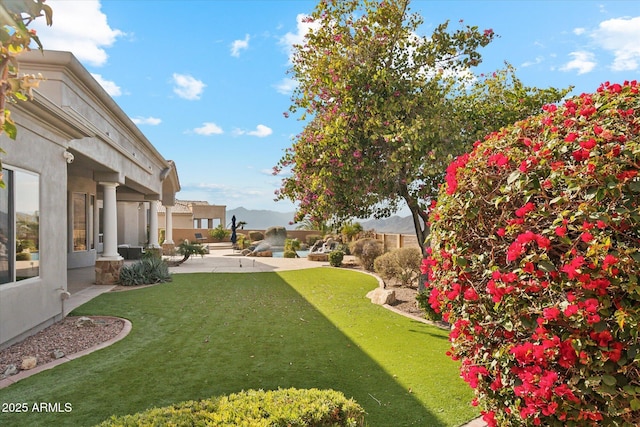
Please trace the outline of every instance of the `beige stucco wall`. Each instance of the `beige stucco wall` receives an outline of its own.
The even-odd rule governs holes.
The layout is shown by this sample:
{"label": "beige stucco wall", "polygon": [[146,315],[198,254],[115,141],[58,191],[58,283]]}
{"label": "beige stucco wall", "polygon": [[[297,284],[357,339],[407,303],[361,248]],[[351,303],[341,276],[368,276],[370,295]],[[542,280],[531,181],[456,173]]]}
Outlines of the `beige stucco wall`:
{"label": "beige stucco wall", "polygon": [[14,167],[40,174],[40,190],[40,244],[39,248],[40,266],[40,276],[22,281],[0,285],[0,346],[4,346],[10,341],[16,341],[33,330],[51,323],[62,318],[62,303],[59,295],[66,289],[66,276],[67,231],[66,216],[67,206],[66,179],[66,163],[63,157],[64,147],[60,145],[61,139],[48,128],[33,123],[28,129],[23,127],[24,122],[31,120],[17,110],[11,114],[19,126],[17,141],[12,141],[4,135],[0,136],[0,145],[6,152],[2,159],[4,167]]}
{"label": "beige stucco wall", "polygon": [[[0,349],[63,317],[61,295],[67,288],[67,268],[95,265],[97,250],[74,252],[70,242],[72,237],[69,195],[75,191],[96,195],[97,205],[102,197],[102,182],[118,182],[117,193],[119,217],[119,243],[139,243],[145,236],[145,217],[137,208],[141,202],[157,200],[174,200],[180,184],[173,163],[163,158],[130,119],[78,61],[68,52],[45,51],[44,55],[36,51],[20,55],[20,71],[24,73],[42,73],[46,80],[41,83],[33,100],[11,107],[12,115],[18,126],[18,141],[11,141],[5,136],[0,136],[0,145],[6,152],[2,160],[5,165],[40,173],[40,277],[0,286]],[[66,151],[75,157],[72,163],[68,165],[64,155]]]}

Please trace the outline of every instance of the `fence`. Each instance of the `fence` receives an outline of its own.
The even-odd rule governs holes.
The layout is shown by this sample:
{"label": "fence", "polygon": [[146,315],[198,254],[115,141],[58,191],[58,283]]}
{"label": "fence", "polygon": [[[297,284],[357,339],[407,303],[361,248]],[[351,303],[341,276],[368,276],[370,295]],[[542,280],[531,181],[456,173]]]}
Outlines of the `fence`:
{"label": "fence", "polygon": [[383,243],[386,252],[395,249],[405,247],[413,247],[420,248],[417,237],[415,235],[403,234],[377,233],[375,233],[373,237]]}

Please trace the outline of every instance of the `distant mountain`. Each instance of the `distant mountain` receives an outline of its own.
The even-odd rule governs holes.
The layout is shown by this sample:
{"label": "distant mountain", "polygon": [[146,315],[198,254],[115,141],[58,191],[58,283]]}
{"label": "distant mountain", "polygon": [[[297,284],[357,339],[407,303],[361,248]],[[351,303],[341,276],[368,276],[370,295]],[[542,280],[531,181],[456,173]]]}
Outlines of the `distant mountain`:
{"label": "distant mountain", "polygon": [[416,233],[415,232],[412,216],[402,217],[395,215],[388,218],[367,220],[360,223],[365,230],[370,230],[372,229],[380,233],[387,233],[410,234]]}
{"label": "distant mountain", "polygon": [[[238,222],[242,221],[246,222],[245,228],[251,230],[255,229],[262,230],[274,226],[283,226],[288,230],[292,230],[296,229],[297,224],[290,224],[293,220],[295,212],[281,212],[266,210],[251,210],[241,207],[235,209],[227,210],[226,215],[228,227],[231,222],[231,218],[234,214]],[[388,218],[359,221],[362,226],[365,230],[374,230],[381,233],[388,233],[411,234],[415,233],[413,222],[411,216],[403,217],[395,215]]]}
{"label": "distant mountain", "polygon": [[246,222],[245,229],[254,230],[263,230],[273,226],[282,226],[289,230],[294,230],[297,226],[289,223],[293,221],[294,216],[294,212],[288,212],[284,213],[275,211],[265,210],[251,210],[241,207],[229,210],[226,211],[227,225],[231,223],[232,216],[235,215],[238,222],[242,221]]}

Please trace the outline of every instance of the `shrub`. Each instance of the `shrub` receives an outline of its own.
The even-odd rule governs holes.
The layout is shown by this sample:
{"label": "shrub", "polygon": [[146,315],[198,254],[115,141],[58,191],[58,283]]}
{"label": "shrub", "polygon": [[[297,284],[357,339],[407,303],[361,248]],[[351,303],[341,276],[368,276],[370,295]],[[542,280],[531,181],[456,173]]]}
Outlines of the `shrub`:
{"label": "shrub", "polygon": [[559,106],[545,105],[542,114],[524,120],[489,136],[470,153],[457,158],[447,169],[446,180],[431,218],[430,248],[423,267],[429,278],[430,304],[454,325],[450,335],[452,358],[461,360],[461,374],[474,390],[488,425],[609,426],[640,425],[640,343],[639,339],[640,303],[638,267],[640,260],[639,169],[640,161],[640,89],[635,81],[621,85],[604,83],[595,94],[582,94]]}
{"label": "shrub", "polygon": [[147,256],[132,264],[125,265],[121,268],[119,277],[121,286],[137,286],[147,284],[153,284],[171,281],[171,276],[169,272],[167,263],[158,257],[152,256]]}
{"label": "shrub", "polygon": [[364,410],[352,399],[347,399],[340,391],[311,389],[306,390],[290,388],[275,391],[249,390],[227,396],[198,401],[188,401],[167,407],[150,409],[133,415],[114,416],[98,425],[102,427],[111,427],[129,425],[161,425],[264,426],[300,427],[309,426],[317,427],[330,426],[350,426],[355,427],[364,425]]}
{"label": "shrub", "polygon": [[420,269],[422,260],[422,256],[420,250],[416,248],[398,248],[386,253],[375,259],[374,264],[374,269],[380,276],[383,280],[395,280],[403,286],[410,286],[417,285],[417,280],[420,275]]}
{"label": "shrub", "polygon": [[284,249],[283,256],[285,258],[298,258],[298,255],[296,251],[291,249],[286,249],[285,251]]}
{"label": "shrub", "polygon": [[226,229],[221,224],[216,227],[208,231],[209,234],[214,240],[221,241],[225,239],[230,235],[230,231]]}
{"label": "shrub", "polygon": [[311,247],[318,241],[323,239],[324,238],[320,235],[308,235],[306,238],[306,242],[309,247]]}
{"label": "shrub", "polygon": [[349,242],[355,240],[359,234],[364,230],[361,224],[357,222],[346,222],[340,230],[341,233],[345,242]]}
{"label": "shrub", "polygon": [[416,296],[416,300],[420,308],[424,310],[426,319],[437,322],[441,322],[443,319],[442,315],[440,311],[433,308],[429,302],[429,298],[430,296],[429,292],[423,290],[417,292]]}
{"label": "shrub", "polygon": [[341,250],[332,250],[328,255],[328,259],[331,266],[336,267],[340,267],[342,266],[342,262],[344,258],[344,252]]}
{"label": "shrub", "polygon": [[28,252],[18,252],[20,253],[16,253],[16,261],[30,261],[31,259],[31,254]]}
{"label": "shrub", "polygon": [[383,254],[384,250],[382,242],[369,238],[361,239],[354,242],[350,245],[350,252],[358,259],[365,270],[369,271],[373,271],[374,267],[374,262],[377,257]]}
{"label": "shrub", "polygon": [[260,240],[264,240],[264,235],[262,232],[256,231],[249,231],[249,238],[251,242],[260,241]]}
{"label": "shrub", "polygon": [[285,242],[284,246],[284,250],[290,250],[295,251],[300,250],[301,246],[301,242],[297,239],[286,239]]}

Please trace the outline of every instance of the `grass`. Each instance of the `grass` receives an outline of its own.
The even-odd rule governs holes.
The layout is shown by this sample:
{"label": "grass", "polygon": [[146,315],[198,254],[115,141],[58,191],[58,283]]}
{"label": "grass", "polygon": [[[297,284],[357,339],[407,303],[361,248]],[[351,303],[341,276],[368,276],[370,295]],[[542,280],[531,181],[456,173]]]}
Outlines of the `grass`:
{"label": "grass", "polygon": [[366,408],[368,426],[457,426],[477,416],[477,411],[469,405],[473,393],[458,376],[458,366],[445,355],[448,345],[446,331],[400,316],[370,302],[363,296],[378,284],[372,277],[349,270],[319,268],[287,272],[243,274],[204,273],[175,275],[173,282],[134,291],[104,294],[77,309],[74,315],[110,315],[128,318],[134,327],[127,338],[107,348],[31,377],[0,391],[0,403],[25,402],[30,406],[40,402],[72,404],[72,411],[64,413],[0,413],[0,426],[87,426],[96,424],[113,414],[121,415],[191,399],[198,399],[250,389],[305,388],[329,388],[341,391]]}

